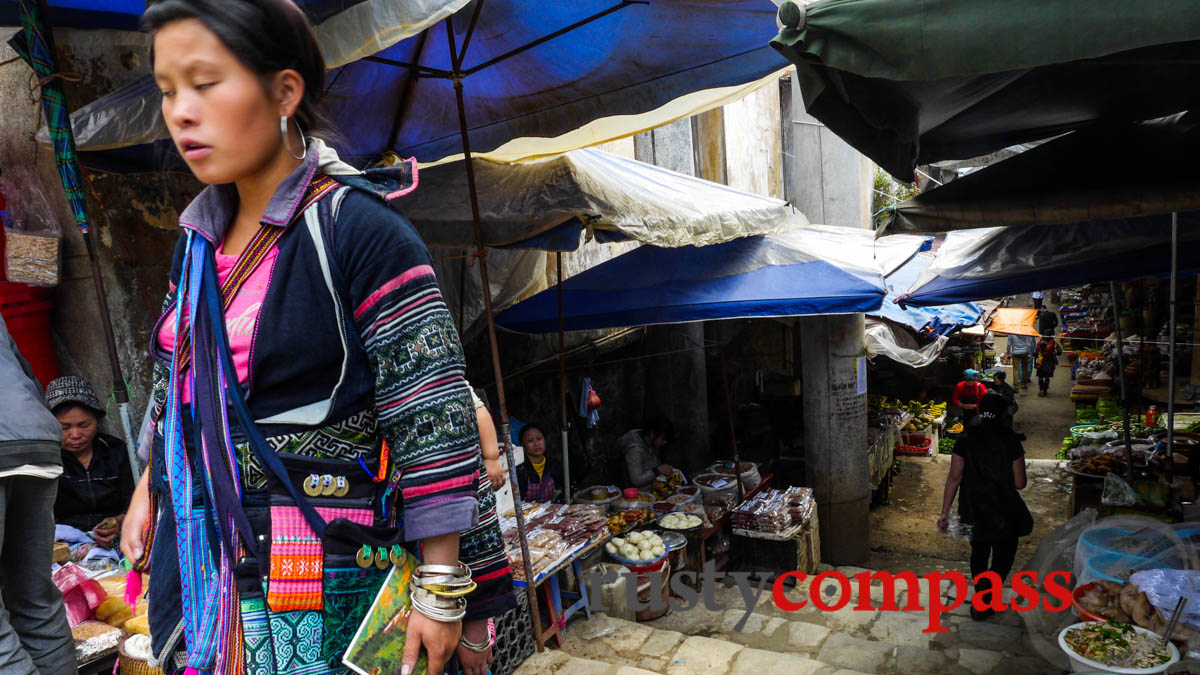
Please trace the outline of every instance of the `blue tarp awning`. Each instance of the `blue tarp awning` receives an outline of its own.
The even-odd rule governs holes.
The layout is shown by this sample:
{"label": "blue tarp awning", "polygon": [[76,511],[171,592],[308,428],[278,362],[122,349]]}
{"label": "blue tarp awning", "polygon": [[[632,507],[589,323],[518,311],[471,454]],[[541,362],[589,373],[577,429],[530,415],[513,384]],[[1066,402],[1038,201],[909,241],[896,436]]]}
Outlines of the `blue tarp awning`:
{"label": "blue tarp awning", "polygon": [[[644,246],[567,279],[563,284],[564,329],[583,330],[722,319],[867,312],[877,310],[886,292],[882,276],[858,267],[833,264],[803,249],[803,228],[796,234],[748,237],[712,246],[668,248]],[[558,330],[557,288],[548,289],[508,309],[497,316],[497,324],[510,330],[532,333],[548,333]]]}
{"label": "blue tarp awning", "polygon": [[921,306],[901,306],[894,301],[910,289],[935,260],[935,253],[923,252],[914,256],[906,263],[886,278],[888,293],[879,311],[870,313],[870,315],[889,320],[909,327],[918,332],[927,327],[936,335],[945,335],[957,328],[975,325],[983,315],[983,308],[974,303],[959,303],[927,307]]}
{"label": "blue tarp awning", "polygon": [[[1171,214],[1136,218],[1057,225],[1030,225],[952,231],[941,246],[934,261],[905,294],[904,301],[908,306],[927,306],[995,298],[1031,291],[1170,274]],[[1181,274],[1200,269],[1200,212],[1179,213],[1178,269]]]}

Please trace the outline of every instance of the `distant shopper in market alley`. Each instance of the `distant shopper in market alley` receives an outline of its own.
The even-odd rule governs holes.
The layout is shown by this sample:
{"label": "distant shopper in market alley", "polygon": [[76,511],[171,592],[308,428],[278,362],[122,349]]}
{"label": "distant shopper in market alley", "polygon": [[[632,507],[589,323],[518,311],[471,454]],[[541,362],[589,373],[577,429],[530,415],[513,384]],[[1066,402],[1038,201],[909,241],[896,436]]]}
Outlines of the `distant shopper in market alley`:
{"label": "distant shopper in market alley", "polygon": [[1036,338],[1028,335],[1009,335],[1007,341],[1007,351],[1013,366],[1016,379],[1023,391],[1032,381],[1033,364],[1036,348]]}
{"label": "distant shopper in market alley", "polygon": [[102,546],[113,546],[135,488],[124,443],[118,438],[99,432],[99,424],[106,413],[89,383],[81,377],[65,376],[52,381],[46,388],[46,400],[61,428],[63,473],[59,481],[59,489],[54,511],[56,524],[68,525],[90,535],[94,541]]}
{"label": "distant shopper in market alley", "polygon": [[1058,358],[1063,352],[1053,335],[1045,335],[1039,341],[1037,347],[1037,357],[1036,366],[1039,389],[1038,397],[1048,397],[1048,390],[1050,381],[1053,377],[1058,364]]}
{"label": "distant shopper in market alley", "polygon": [[1044,291],[1033,291],[1031,295],[1032,306],[1036,309],[1042,309],[1044,305]]}
{"label": "distant shopper in market alley", "polygon": [[980,401],[987,392],[986,386],[977,380],[978,372],[972,369],[966,369],[963,374],[963,380],[956,385],[949,404],[959,408],[958,417],[965,423],[971,421],[977,414]]}
{"label": "distant shopper in market alley", "polygon": [[[993,571],[1002,582],[1007,576],[1014,562],[1019,537],[1029,535],[1033,528],[1032,516],[1018,493],[1027,483],[1022,437],[1001,421],[1008,402],[997,394],[987,394],[981,402],[979,423],[968,429],[955,445],[944,492],[942,510],[937,522],[939,529],[946,531],[949,526],[949,513],[957,492],[961,522],[968,526],[971,549],[970,567],[973,578],[986,571]],[[985,577],[976,582],[976,593],[988,593],[993,587],[991,578]],[[995,613],[991,610],[979,611],[971,607],[972,619],[983,620]],[[990,592],[1002,593],[1002,586]]]}
{"label": "distant shopper in market alley", "polygon": [[53,509],[61,466],[59,425],[42,398],[41,388],[9,334],[5,322],[0,319],[0,427],[0,599],[0,673],[76,673],[74,642],[64,609],[62,595],[51,578],[54,531]]}
{"label": "distant shopper in market alley", "polygon": [[1037,318],[1038,331],[1041,336],[1055,335],[1059,324],[1059,319],[1057,313],[1047,308],[1043,308],[1038,311]]}
{"label": "distant shopper in market alley", "polygon": [[993,376],[993,380],[985,385],[989,393],[994,393],[1003,397],[1007,403],[1007,407],[1003,416],[1003,421],[1010,427],[1012,426],[1013,418],[1019,407],[1016,401],[1016,392],[1014,388],[1006,382],[1007,374],[1002,371],[998,371]]}

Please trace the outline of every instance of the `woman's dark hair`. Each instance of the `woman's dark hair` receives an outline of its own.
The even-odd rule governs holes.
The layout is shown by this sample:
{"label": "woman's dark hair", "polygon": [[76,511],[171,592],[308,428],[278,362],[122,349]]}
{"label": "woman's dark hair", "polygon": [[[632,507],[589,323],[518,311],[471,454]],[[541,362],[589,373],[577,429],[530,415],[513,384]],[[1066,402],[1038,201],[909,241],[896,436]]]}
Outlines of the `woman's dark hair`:
{"label": "woman's dark hair", "polygon": [[660,436],[668,443],[674,440],[675,436],[675,428],[672,422],[667,418],[660,416],[651,416],[645,420],[642,429],[644,434],[652,436],[656,435]]}
{"label": "woman's dark hair", "polygon": [[56,406],[51,410],[52,414],[56,416],[66,413],[73,409],[77,408],[90,414],[96,419],[97,423],[104,416],[103,411],[96,410],[76,401],[66,401]]}
{"label": "woman's dark hair", "polygon": [[1008,401],[1001,395],[994,393],[989,393],[980,399],[979,408],[980,412],[998,416],[1006,412],[1008,405]]}
{"label": "woman's dark hair", "polygon": [[[295,69],[301,76],[305,84],[304,94],[294,116],[307,133],[325,129],[327,125],[319,106],[325,87],[325,61],[311,24],[300,8],[290,0],[160,0],[149,2],[142,20],[143,28],[152,35],[167,25],[180,20],[195,19],[203,23],[236,58],[250,70],[263,77],[287,69]],[[154,56],[151,46],[151,62]]]}
{"label": "woman's dark hair", "polygon": [[523,446],[526,433],[531,430],[536,430],[542,433],[542,434],[545,439],[546,434],[542,427],[535,423],[526,423],[521,429],[518,436],[521,445]]}

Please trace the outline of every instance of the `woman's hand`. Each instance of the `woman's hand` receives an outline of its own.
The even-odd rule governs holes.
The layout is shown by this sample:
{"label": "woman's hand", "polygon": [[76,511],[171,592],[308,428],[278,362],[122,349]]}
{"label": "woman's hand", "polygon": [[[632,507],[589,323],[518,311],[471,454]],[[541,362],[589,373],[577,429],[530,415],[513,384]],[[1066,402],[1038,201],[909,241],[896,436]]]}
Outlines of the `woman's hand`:
{"label": "woman's hand", "polygon": [[149,504],[148,470],[143,473],[136,487],[120,528],[121,534],[121,551],[132,564],[142,558],[144,551],[143,533],[150,517]]}
{"label": "woman's hand", "polygon": [[946,514],[942,514],[937,521],[937,525],[940,531],[944,532],[948,530],[948,524],[949,526],[948,517]]}
{"label": "woman's hand", "polygon": [[462,622],[440,622],[425,616],[415,609],[410,616],[406,636],[406,641],[402,663],[401,675],[409,675],[415,667],[421,647],[425,649],[428,661],[428,674],[439,675],[444,672],[446,663],[456,650],[462,633]]}
{"label": "woman's hand", "polygon": [[674,473],[674,468],[670,465],[665,463],[658,466],[657,470],[661,475],[669,477]]}
{"label": "woman's hand", "polygon": [[484,458],[484,462],[485,468],[493,489],[497,491],[506,484],[507,478],[499,460],[493,460]]}
{"label": "woman's hand", "polygon": [[92,529],[92,537],[95,542],[103,546],[108,546],[113,542],[121,528],[124,515],[120,515],[112,518],[107,518],[94,526]]}
{"label": "woman's hand", "polygon": [[[456,653],[460,667],[465,675],[487,675],[493,658],[492,646],[482,652],[475,652],[459,643]],[[489,640],[487,624],[487,620],[476,620],[463,623],[463,634],[466,639],[476,644],[480,644]]]}

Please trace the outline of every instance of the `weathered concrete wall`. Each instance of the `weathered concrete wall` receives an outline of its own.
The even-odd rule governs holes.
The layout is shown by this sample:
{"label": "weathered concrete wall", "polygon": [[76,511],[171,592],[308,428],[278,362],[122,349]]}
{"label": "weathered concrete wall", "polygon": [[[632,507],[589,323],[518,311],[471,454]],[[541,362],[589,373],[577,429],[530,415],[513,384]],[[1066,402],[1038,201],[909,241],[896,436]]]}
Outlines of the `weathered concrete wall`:
{"label": "weathered concrete wall", "polygon": [[[139,424],[150,380],[150,361],[146,351],[148,334],[160,308],[175,240],[177,213],[202,187],[189,177],[159,173],[123,177],[93,171],[85,191],[122,370],[133,400],[134,425]],[[35,142],[34,135],[42,120],[37,90],[31,88],[30,71],[21,61],[0,67],[0,170],[29,169],[37,178],[38,186],[50,196],[63,231],[63,280],[53,293],[55,308],[51,322],[61,372],[86,377],[115,413],[111,395],[113,383],[84,242],[74,225],[57,175],[52,150]],[[59,46],[61,71],[79,73],[80,80],[66,85],[69,106],[74,109],[133,80],[148,68],[144,35],[103,31],[59,31],[54,34]],[[120,425],[114,413],[106,421],[106,431],[120,435]],[[14,56],[5,43],[0,49],[0,62]]]}
{"label": "weathered concrete wall", "polygon": [[780,133],[780,103],[778,86],[768,85],[759,89],[740,100],[724,107],[726,161],[728,178],[727,183],[730,187],[759,194],[782,198],[784,193]]}
{"label": "weathered concrete wall", "polygon": [[804,111],[803,101],[799,88],[793,86],[791,110],[791,179],[790,199],[808,218],[810,222],[853,227],[870,228],[870,209],[873,180],[873,166],[869,160]]}

